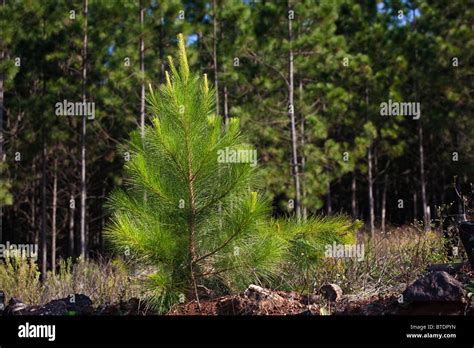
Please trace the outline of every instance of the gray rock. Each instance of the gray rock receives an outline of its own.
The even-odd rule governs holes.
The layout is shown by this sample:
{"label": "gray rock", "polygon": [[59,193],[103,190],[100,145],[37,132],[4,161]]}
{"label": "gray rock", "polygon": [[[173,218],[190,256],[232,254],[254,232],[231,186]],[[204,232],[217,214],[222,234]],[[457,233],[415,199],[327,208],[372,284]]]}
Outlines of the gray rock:
{"label": "gray rock", "polygon": [[13,297],[9,300],[8,304],[5,309],[5,314],[8,315],[21,315],[23,311],[27,309],[28,305]]}
{"label": "gray rock", "polygon": [[407,302],[422,302],[429,301],[452,302],[458,302],[465,303],[466,299],[466,292],[463,288],[462,284],[444,271],[438,271],[428,274],[428,275],[417,280],[412,284],[407,287],[403,293],[403,299]]}
{"label": "gray rock", "polygon": [[91,315],[94,311],[90,298],[85,295],[80,294],[76,294],[60,299],[54,300],[42,306],[28,306],[15,298],[11,298],[5,310],[5,315],[36,315],[61,316],[70,314],[81,315]]}

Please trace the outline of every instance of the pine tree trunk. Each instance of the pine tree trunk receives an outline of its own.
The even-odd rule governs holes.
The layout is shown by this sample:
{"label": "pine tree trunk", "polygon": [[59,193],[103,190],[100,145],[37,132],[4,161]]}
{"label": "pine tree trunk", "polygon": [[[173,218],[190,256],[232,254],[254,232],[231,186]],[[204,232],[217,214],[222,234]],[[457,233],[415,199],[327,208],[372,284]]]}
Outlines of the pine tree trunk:
{"label": "pine tree trunk", "polygon": [[291,135],[292,165],[292,173],[293,177],[295,194],[294,207],[296,213],[297,219],[301,219],[301,194],[299,177],[298,158],[296,126],[294,108],[294,57],[292,45],[293,41],[292,32],[292,19],[289,18],[289,13],[292,9],[292,5],[290,0],[288,0],[287,7],[288,5],[288,31],[289,53],[288,90],[288,111],[290,123]]}
{"label": "pine tree trunk", "polygon": [[194,177],[192,169],[192,156],[191,151],[188,147],[187,151],[188,153],[188,177],[189,203],[190,207],[189,222],[189,257],[190,275],[193,286],[194,299],[196,299],[199,309],[200,307],[199,297],[197,287],[197,281],[195,273],[195,263],[197,258],[196,251],[196,219],[196,209],[194,189]]}
{"label": "pine tree trunk", "polygon": [[[458,196],[460,195],[456,195],[457,209],[457,214],[461,215],[461,216],[465,217],[465,208],[464,203],[461,197]],[[462,196],[461,179],[458,175],[457,177],[456,175],[454,184],[457,192],[459,192]]]}
{"label": "pine tree trunk", "polygon": [[51,235],[52,233],[51,240],[51,269],[54,275],[56,268],[56,253],[57,223],[57,158],[54,159],[53,176],[52,209],[52,220]]}
{"label": "pine tree trunk", "polygon": [[328,183],[327,194],[327,214],[328,216],[332,215],[332,204],[331,189],[331,185],[332,184]]}
{"label": "pine tree trunk", "polygon": [[417,195],[416,190],[413,194],[414,210],[413,209],[414,216],[413,220],[416,221],[418,216],[417,209]]}
{"label": "pine tree trunk", "polygon": [[229,121],[228,104],[228,96],[227,85],[224,85],[224,121],[225,125],[227,125]]}
{"label": "pine tree trunk", "polygon": [[[427,203],[426,184],[424,164],[423,132],[421,118],[418,122],[419,148],[420,173],[421,195],[422,210],[423,216],[424,228],[426,232],[430,228],[430,218]],[[412,8],[412,14],[413,16],[412,27],[415,32],[417,32],[416,23],[416,16],[414,16],[415,10],[416,9]],[[416,78],[415,80],[415,86],[414,90],[415,94],[415,98],[418,99],[418,86]],[[415,47],[415,62],[418,62],[418,51]]]}
{"label": "pine tree trunk", "polygon": [[354,172],[352,178],[351,190],[352,194],[351,201],[352,214],[353,218],[357,218],[357,185],[355,171]]}
{"label": "pine tree trunk", "polygon": [[[370,232],[371,238],[373,239],[375,235],[375,218],[374,205],[373,182],[373,162],[372,145],[370,145],[368,149],[368,186],[369,210]],[[366,84],[365,94],[366,108],[366,119],[369,120],[369,108],[368,110],[369,102],[369,88]]]}
{"label": "pine tree trunk", "polygon": [[[305,169],[305,116],[303,112],[301,112],[300,119],[300,132],[301,158],[301,170],[300,174],[301,178],[301,186],[302,200],[304,201],[306,197],[305,176],[304,177]],[[300,105],[303,105],[303,84],[301,80],[299,84]],[[307,220],[307,207],[301,203],[301,208],[303,220]]]}
{"label": "pine tree trunk", "polygon": [[376,179],[378,172],[378,158],[377,149],[373,148],[373,162],[374,164],[373,169],[374,185],[373,183],[374,191],[374,217],[376,221],[376,219],[380,211],[380,189],[379,184],[378,184]]}
{"label": "pine tree trunk", "polygon": [[385,233],[386,223],[386,200],[387,192],[388,180],[388,176],[386,173],[384,176],[384,183],[382,195],[381,210],[381,225],[382,233]]}
{"label": "pine tree trunk", "polygon": [[30,241],[32,240],[37,246],[38,244],[37,235],[37,231],[38,229],[36,223],[36,190],[37,180],[36,166],[33,159],[32,169],[33,177],[33,185],[31,192],[30,204],[31,212],[30,210],[31,220],[30,228],[31,232],[31,237]]}
{"label": "pine tree trunk", "polygon": [[446,204],[445,203],[445,194],[446,178],[445,169],[443,168],[441,176],[442,183],[440,191],[440,201],[441,199],[440,205]]}
{"label": "pine tree trunk", "polygon": [[[71,194],[69,204],[69,220],[68,249],[68,254],[73,260],[75,256],[74,244],[75,244],[74,222],[75,220],[75,205],[71,205],[71,201],[74,201],[74,194]],[[74,191],[74,187],[72,191],[73,193]]]}
{"label": "pine tree trunk", "polygon": [[[41,223],[40,219],[41,219],[39,210],[40,204],[40,192],[38,192],[38,188],[40,188],[40,175],[39,168],[38,170],[35,164],[34,167],[34,188],[32,204],[34,206],[32,207],[33,215],[37,217],[38,218],[35,218],[38,222],[39,225]],[[34,243],[39,246],[40,246],[40,232],[36,225],[33,225],[34,235]]]}
{"label": "pine tree trunk", "polygon": [[212,54],[213,62],[214,74],[214,78],[216,105],[216,115],[219,115],[220,111],[219,104],[219,97],[218,70],[217,47],[217,28],[218,24],[217,11],[217,1],[213,0],[212,6],[213,10],[213,50]]}
{"label": "pine tree trunk", "polygon": [[430,218],[427,205],[426,190],[426,183],[424,167],[424,159],[423,136],[423,132],[422,128],[421,123],[418,124],[419,142],[419,149],[420,171],[421,195],[423,213],[424,225],[425,230],[429,229],[430,222]]}
{"label": "pine tree trunk", "polygon": [[[81,147],[81,175],[80,208],[80,257],[85,260],[87,257],[86,234],[86,199],[87,195],[86,180],[86,146],[85,142],[86,136],[86,117],[85,114],[82,118]],[[84,103],[86,103],[86,92],[87,70],[86,64],[87,64],[88,29],[88,0],[84,0],[84,17],[85,21],[84,26],[83,49],[82,56],[82,98]]]}
{"label": "pine tree trunk", "polygon": [[47,156],[47,150],[45,136],[45,130],[43,130],[43,140],[42,163],[42,167],[41,174],[42,178],[41,183],[41,221],[40,244],[40,263],[41,279],[44,280],[46,276],[47,266],[47,245],[46,240],[47,218],[47,208],[46,204],[47,194],[47,180],[46,176],[47,172],[46,164]]}
{"label": "pine tree trunk", "polygon": [[104,185],[102,188],[102,198],[104,202],[101,206],[101,227],[99,235],[99,244],[101,253],[103,253],[105,251],[104,244],[104,240],[103,235],[105,224],[105,219],[106,213],[104,208],[106,199],[106,190]]}
{"label": "pine tree trunk", "polygon": [[372,147],[371,145],[368,149],[368,186],[369,209],[370,229],[370,233],[372,238],[374,237],[375,231],[375,220],[374,203],[373,186],[372,161],[373,163],[372,154]]}
{"label": "pine tree trunk", "polygon": [[144,13],[143,0],[140,0],[140,62],[141,84],[140,109],[140,127],[142,139],[144,137],[145,127],[145,81],[144,76],[145,72],[144,61]]}
{"label": "pine tree trunk", "polygon": [[[44,126],[42,129],[42,152],[41,181],[41,220],[40,243],[39,247],[40,255],[40,276],[42,281],[46,278],[47,266],[47,243],[46,239],[47,219],[47,176],[47,152],[46,133],[46,129]],[[42,69],[42,95],[45,96],[46,94],[46,83],[44,71],[44,66]],[[42,23],[42,36],[44,39],[45,33],[45,21],[43,18]]]}

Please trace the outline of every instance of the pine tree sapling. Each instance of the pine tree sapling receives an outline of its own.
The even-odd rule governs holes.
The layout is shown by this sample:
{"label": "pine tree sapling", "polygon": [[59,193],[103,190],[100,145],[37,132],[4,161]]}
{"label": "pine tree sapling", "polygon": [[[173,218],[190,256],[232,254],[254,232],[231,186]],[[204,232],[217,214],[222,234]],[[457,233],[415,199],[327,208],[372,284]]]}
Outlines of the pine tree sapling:
{"label": "pine tree sapling", "polygon": [[172,58],[168,56],[170,72],[165,74],[165,83],[155,92],[151,86],[147,101],[152,118],[151,125],[146,125],[143,139],[139,131],[132,132],[130,141],[124,147],[132,156],[125,166],[127,180],[125,189],[117,189],[108,200],[113,214],[106,231],[109,241],[120,251],[155,265],[159,271],[150,278],[163,311],[178,301],[195,299],[199,302],[199,288],[211,284],[218,284],[230,287],[247,285],[253,280],[271,276],[277,270],[282,251],[281,245],[265,229],[259,228],[269,209],[267,202],[256,191],[258,180],[257,167],[244,161],[218,161],[219,154],[230,149],[237,152],[251,149],[239,131],[239,120],[234,118],[222,131],[222,118],[213,113],[215,103],[214,90],[209,87],[207,77],[194,74],[189,71],[185,47],[185,38],[181,33],[178,37],[179,55],[179,67],[175,66]]}

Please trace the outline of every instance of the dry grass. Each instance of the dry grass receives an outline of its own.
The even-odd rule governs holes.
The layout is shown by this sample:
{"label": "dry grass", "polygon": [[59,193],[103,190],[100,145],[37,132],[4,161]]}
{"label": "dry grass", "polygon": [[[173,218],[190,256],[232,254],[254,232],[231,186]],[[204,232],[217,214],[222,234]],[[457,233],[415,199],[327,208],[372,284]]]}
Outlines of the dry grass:
{"label": "dry grass", "polygon": [[[314,282],[314,288],[317,289],[325,283],[337,283],[345,293],[361,296],[384,292],[403,287],[424,273],[430,264],[448,262],[445,249],[443,236],[437,232],[423,232],[415,227],[395,228],[385,234],[378,232],[374,242],[365,237],[359,238],[359,243],[364,243],[365,255],[364,260],[323,258],[314,272],[309,276]],[[43,304],[58,298],[62,298],[74,293],[81,293],[90,296],[95,305],[118,302],[132,297],[147,298],[149,289],[144,284],[143,280],[156,270],[144,270],[141,275],[136,271],[132,273],[133,267],[128,267],[119,259],[113,260],[101,259],[94,261],[80,261],[73,263],[60,259],[58,271],[53,275],[50,271],[44,282],[40,282],[38,268],[34,262],[22,259],[7,259],[0,262],[0,289],[5,292],[6,300],[13,296],[28,304]],[[285,290],[303,290],[294,284],[294,288]],[[291,279],[281,279],[288,283],[294,283]],[[307,288],[303,292],[312,290]]]}
{"label": "dry grass", "polygon": [[142,297],[140,282],[136,277],[131,277],[124,263],[120,259],[112,260],[100,259],[96,261],[79,261],[73,264],[70,260],[60,260],[57,274],[48,273],[44,282],[39,281],[40,275],[37,265],[33,261],[20,258],[8,258],[0,262],[0,289],[5,292],[6,302],[11,297],[15,297],[28,304],[34,305],[46,303],[54,299],[66,297],[71,294],[78,293],[84,294],[90,297],[95,305],[117,302],[123,300],[127,300],[132,297]]}
{"label": "dry grass", "polygon": [[383,292],[398,287],[403,287],[416,279],[425,272],[428,266],[435,263],[443,263],[448,261],[444,245],[443,236],[438,232],[431,231],[426,233],[414,227],[403,227],[394,229],[384,234],[380,232],[376,234],[375,240],[371,241],[365,237],[360,238],[365,247],[365,258],[361,261],[354,259],[334,259],[326,258],[323,262],[316,275],[316,287],[326,283],[334,283],[339,284],[345,293],[362,293],[366,294]]}

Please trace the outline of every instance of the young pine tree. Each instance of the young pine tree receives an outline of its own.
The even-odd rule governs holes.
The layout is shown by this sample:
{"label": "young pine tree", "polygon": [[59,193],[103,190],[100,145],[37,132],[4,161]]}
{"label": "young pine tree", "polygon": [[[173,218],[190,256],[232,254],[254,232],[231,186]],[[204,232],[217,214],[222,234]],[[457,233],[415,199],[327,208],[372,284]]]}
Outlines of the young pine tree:
{"label": "young pine tree", "polygon": [[152,125],[146,127],[143,140],[139,131],[133,132],[125,150],[131,152],[131,159],[124,165],[128,180],[125,188],[116,190],[110,198],[110,207],[113,211],[112,220],[107,229],[107,236],[114,246],[158,267],[158,272],[150,278],[163,311],[180,299],[196,299],[199,304],[198,291],[201,286],[224,285],[231,291],[246,286],[257,277],[261,280],[272,275],[278,268],[283,250],[282,245],[268,229],[263,228],[262,220],[268,211],[268,205],[255,190],[258,178],[256,168],[252,163],[232,163],[232,156],[227,163],[223,154],[241,150],[250,151],[241,153],[251,154],[252,147],[246,143],[239,129],[238,119],[232,119],[225,130],[220,116],[214,114],[214,91],[209,88],[207,77],[190,73],[186,55],[184,37],[181,33],[178,37],[179,49],[179,68],[175,67],[173,60],[169,57],[170,73],[166,72],[166,83],[160,87],[158,93],[153,91],[151,87],[148,99],[149,109],[153,116]]}

